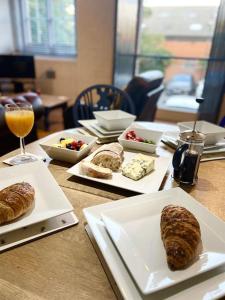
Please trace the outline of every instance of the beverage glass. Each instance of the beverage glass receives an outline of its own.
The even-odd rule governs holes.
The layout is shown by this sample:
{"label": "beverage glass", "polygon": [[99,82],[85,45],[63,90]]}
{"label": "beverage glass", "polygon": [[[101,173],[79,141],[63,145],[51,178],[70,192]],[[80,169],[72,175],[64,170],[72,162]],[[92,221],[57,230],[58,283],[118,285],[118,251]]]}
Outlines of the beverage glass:
{"label": "beverage glass", "polygon": [[31,104],[27,103],[18,103],[16,104],[7,104],[5,107],[5,119],[8,127],[13,134],[19,138],[20,138],[20,144],[21,154],[16,156],[9,162],[13,164],[13,165],[25,163],[30,162],[37,160],[37,158],[36,157],[26,153],[25,151],[25,147],[24,138],[25,137],[29,134],[33,126],[34,122],[34,114],[33,109]]}

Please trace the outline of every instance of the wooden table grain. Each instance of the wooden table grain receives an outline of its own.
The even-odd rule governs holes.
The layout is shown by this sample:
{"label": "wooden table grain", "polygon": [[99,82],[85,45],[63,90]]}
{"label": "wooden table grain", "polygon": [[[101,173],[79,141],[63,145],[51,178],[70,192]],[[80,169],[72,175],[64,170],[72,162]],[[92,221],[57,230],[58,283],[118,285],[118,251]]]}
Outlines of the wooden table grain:
{"label": "wooden table grain", "polygon": [[[66,230],[62,231],[0,254],[0,299],[8,300],[17,299],[57,300],[86,299],[116,299],[115,295],[101,265],[89,239],[84,229],[84,224],[85,220],[82,211],[83,208],[123,198],[135,194],[131,192],[96,184],[92,184],[88,181],[79,180],[71,177],[66,171],[70,165],[63,163],[51,161],[40,147],[37,141],[27,146],[29,151],[47,158],[47,163],[50,171],[56,179],[65,194],[74,207],[75,212],[79,219],[79,224]],[[192,188],[183,188],[213,213],[225,221],[225,186],[224,182],[225,170],[225,160],[200,163],[199,172],[199,179],[197,184]],[[170,169],[160,189],[167,189],[178,185],[171,179],[171,171]],[[173,151],[162,143],[159,152],[161,155],[172,156]],[[8,167],[0,161],[0,168]],[[1,158],[1,161],[7,157],[12,156],[12,153]]]}

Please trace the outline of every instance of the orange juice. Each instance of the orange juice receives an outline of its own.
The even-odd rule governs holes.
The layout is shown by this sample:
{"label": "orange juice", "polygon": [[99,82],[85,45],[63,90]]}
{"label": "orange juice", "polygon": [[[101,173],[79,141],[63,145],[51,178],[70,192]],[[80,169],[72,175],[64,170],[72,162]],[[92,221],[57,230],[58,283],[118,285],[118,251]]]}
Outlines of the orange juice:
{"label": "orange juice", "polygon": [[32,128],[34,123],[34,115],[33,111],[22,109],[23,110],[8,111],[7,110],[5,114],[6,122],[7,124],[12,133],[16,135],[18,137],[22,138],[28,135]]}

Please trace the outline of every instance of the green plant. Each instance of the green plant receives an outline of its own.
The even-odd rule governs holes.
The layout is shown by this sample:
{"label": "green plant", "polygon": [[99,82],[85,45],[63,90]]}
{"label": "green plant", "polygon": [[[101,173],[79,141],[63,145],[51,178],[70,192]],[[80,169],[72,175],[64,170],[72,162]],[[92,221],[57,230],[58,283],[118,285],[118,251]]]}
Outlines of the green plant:
{"label": "green plant", "polygon": [[143,18],[146,19],[144,18],[148,18],[152,15],[152,11],[150,7],[143,7]]}
{"label": "green plant", "polygon": [[[164,72],[166,68],[170,65],[171,61],[172,60],[168,57],[172,55],[171,54],[169,50],[165,49],[164,44],[163,46],[164,41],[164,37],[163,36],[159,34],[155,35],[149,33],[145,31],[143,31],[141,35],[140,48],[140,54],[146,55],[147,56],[149,55],[150,57],[146,57],[139,58],[139,72],[142,72],[153,69],[157,69],[160,70]],[[166,58],[163,58],[151,57],[151,56],[151,55],[158,56],[162,56]]]}

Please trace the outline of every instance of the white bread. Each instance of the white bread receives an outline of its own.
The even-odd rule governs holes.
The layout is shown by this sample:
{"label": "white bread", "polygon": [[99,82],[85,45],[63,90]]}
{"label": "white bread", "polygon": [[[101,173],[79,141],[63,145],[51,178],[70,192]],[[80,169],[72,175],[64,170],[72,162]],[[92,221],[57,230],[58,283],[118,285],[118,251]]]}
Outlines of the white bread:
{"label": "white bread", "polygon": [[119,143],[115,142],[113,143],[107,144],[100,147],[96,152],[96,154],[101,152],[105,150],[114,152],[115,153],[122,157],[123,155],[123,148]]}
{"label": "white bread", "polygon": [[119,170],[123,160],[123,147],[118,143],[112,143],[103,146],[99,148],[91,162],[95,164],[96,165],[111,169],[112,171],[116,171]]}
{"label": "white bread", "polygon": [[102,167],[111,169],[113,171],[117,171],[120,167],[122,163],[122,161],[121,157],[117,154],[113,152],[106,150],[99,153],[92,159],[92,163],[94,164]]}
{"label": "white bread", "polygon": [[101,167],[94,164],[92,162],[82,161],[80,164],[80,172],[83,174],[91,177],[100,178],[108,179],[112,177],[112,171],[108,168]]}

